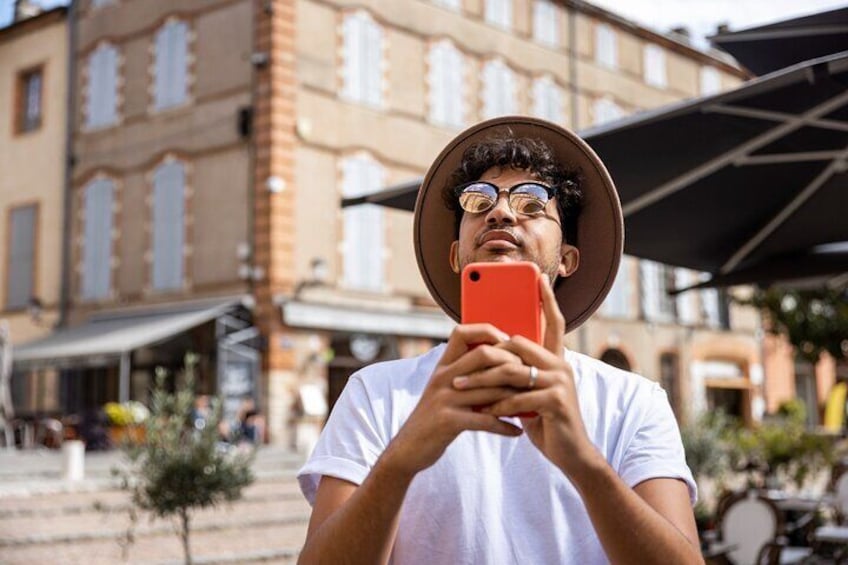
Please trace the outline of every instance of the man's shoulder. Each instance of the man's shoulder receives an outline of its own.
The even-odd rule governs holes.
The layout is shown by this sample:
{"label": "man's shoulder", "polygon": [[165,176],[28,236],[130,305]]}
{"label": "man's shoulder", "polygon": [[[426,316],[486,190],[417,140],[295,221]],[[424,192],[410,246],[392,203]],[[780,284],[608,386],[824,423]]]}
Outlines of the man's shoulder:
{"label": "man's shoulder", "polygon": [[585,354],[569,351],[567,357],[573,368],[577,381],[609,393],[615,393],[627,396],[643,394],[647,394],[659,387],[658,383],[640,374],[615,367]]}
{"label": "man's shoulder", "polygon": [[444,351],[445,345],[441,344],[418,356],[374,363],[360,370],[352,377],[360,380],[367,389],[379,388],[385,386],[391,389],[423,389]]}

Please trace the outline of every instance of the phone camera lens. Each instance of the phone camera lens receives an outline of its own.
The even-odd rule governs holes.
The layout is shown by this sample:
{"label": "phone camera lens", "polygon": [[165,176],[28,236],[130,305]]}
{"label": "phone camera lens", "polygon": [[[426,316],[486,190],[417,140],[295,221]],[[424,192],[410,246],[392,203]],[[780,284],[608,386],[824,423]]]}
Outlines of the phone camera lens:
{"label": "phone camera lens", "polygon": [[475,282],[479,281],[480,277],[480,273],[476,271],[472,271],[469,276],[470,280],[474,282]]}

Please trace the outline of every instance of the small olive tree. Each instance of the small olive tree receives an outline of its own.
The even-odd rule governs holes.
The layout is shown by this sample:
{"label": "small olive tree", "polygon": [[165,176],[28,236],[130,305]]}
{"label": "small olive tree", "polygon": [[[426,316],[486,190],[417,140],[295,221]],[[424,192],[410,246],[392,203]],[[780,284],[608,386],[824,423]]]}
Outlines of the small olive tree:
{"label": "small olive tree", "polygon": [[185,384],[174,393],[167,392],[165,385],[167,373],[164,369],[157,369],[149,417],[146,421],[145,441],[139,445],[126,444],[123,448],[129,459],[129,465],[115,472],[122,476],[124,488],[131,492],[130,526],[123,544],[125,552],[133,541],[133,528],[139,511],[147,512],[156,517],[176,519],[176,529],[182,543],[186,565],[192,563],[190,547],[191,519],[193,511],[240,498],[243,488],[254,481],[251,466],[254,451],[222,447],[219,442],[218,427],[221,416],[220,401],[213,401],[204,426],[194,426],[192,419],[195,402],[194,373],[198,358],[196,354],[187,354],[185,360]]}

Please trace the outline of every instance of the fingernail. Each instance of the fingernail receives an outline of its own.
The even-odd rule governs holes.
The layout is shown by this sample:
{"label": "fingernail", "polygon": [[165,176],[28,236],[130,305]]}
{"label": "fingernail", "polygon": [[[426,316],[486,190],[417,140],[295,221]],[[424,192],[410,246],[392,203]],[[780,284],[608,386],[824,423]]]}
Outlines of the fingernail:
{"label": "fingernail", "polygon": [[510,336],[508,334],[501,332],[499,332],[498,337],[499,337],[501,341],[508,341],[510,340]]}
{"label": "fingernail", "polygon": [[461,389],[466,387],[469,379],[464,376],[460,376],[453,379],[452,383],[455,388]]}

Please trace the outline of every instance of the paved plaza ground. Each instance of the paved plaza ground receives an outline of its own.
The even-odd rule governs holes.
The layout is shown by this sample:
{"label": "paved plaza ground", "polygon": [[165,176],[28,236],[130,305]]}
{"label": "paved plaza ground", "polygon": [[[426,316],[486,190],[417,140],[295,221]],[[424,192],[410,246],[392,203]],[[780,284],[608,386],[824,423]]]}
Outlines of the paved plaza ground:
{"label": "paved plaza ground", "polygon": [[[159,564],[182,563],[182,548],[171,521],[141,518],[135,528],[135,542],[130,549],[128,559],[124,559],[120,542],[124,538],[128,524],[129,497],[111,475],[111,469],[121,462],[121,452],[90,453],[85,456],[85,479],[69,482],[62,479],[62,454],[54,450],[28,451],[0,451],[0,564],[107,564],[118,563]],[[270,445],[259,450],[254,465],[255,483],[245,490],[242,500],[195,514],[192,553],[197,564],[262,562],[271,563],[294,563],[304,540],[310,509],[300,493],[294,476],[304,457]]]}

